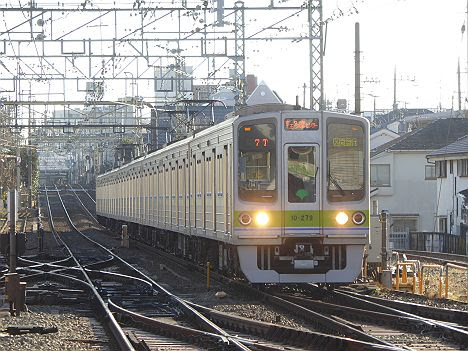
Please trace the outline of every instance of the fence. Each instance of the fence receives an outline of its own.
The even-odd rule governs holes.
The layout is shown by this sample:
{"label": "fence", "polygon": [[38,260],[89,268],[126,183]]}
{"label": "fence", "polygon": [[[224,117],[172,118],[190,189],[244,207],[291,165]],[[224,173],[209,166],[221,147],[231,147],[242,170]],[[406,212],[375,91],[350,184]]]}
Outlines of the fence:
{"label": "fence", "polygon": [[436,252],[466,255],[466,234],[456,235],[447,233],[431,232],[409,232],[409,241],[408,239],[409,247],[406,249],[420,251]]}
{"label": "fence", "polygon": [[410,245],[409,240],[409,233],[407,232],[393,232],[389,234],[389,248],[393,250],[408,250]]}

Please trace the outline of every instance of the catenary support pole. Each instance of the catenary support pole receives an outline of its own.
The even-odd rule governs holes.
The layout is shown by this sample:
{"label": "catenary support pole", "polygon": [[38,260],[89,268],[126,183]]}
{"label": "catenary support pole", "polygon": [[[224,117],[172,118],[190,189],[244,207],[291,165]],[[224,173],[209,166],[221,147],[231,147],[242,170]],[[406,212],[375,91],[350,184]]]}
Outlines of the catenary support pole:
{"label": "catenary support pole", "polygon": [[8,206],[9,217],[10,227],[10,236],[9,240],[10,248],[9,271],[11,274],[16,272],[17,255],[16,250],[16,222],[17,200],[17,192],[15,189],[11,189],[9,193]]}

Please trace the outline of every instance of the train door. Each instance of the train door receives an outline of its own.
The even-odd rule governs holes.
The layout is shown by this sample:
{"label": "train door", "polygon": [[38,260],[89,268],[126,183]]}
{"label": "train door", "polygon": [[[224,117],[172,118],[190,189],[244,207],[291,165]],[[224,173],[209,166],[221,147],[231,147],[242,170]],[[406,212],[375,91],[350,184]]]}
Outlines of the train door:
{"label": "train door", "polygon": [[[320,204],[319,191],[320,187],[319,170],[319,162],[320,154],[318,144],[311,144],[299,143],[297,144],[285,144],[284,149],[283,182],[283,205],[284,227],[284,235],[304,236],[308,234],[320,234]],[[296,250],[308,250],[298,242]]]}

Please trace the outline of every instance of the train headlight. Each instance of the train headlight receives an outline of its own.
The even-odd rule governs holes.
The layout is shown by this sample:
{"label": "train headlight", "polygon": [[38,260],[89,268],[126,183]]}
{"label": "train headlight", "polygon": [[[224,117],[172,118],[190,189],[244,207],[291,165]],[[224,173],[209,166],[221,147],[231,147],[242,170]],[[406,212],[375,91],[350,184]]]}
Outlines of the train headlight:
{"label": "train headlight", "polygon": [[355,212],[352,217],[352,220],[354,224],[359,225],[363,224],[365,222],[366,218],[365,214],[361,212]]}
{"label": "train headlight", "polygon": [[261,226],[265,226],[269,221],[269,217],[267,213],[263,212],[258,212],[255,216],[255,221],[257,225]]}
{"label": "train headlight", "polygon": [[252,220],[251,216],[247,213],[241,213],[239,217],[239,221],[242,225],[246,226],[250,224]]}
{"label": "train headlight", "polygon": [[348,215],[344,212],[340,212],[336,215],[335,219],[336,221],[339,225],[343,225],[347,223],[349,219]]}

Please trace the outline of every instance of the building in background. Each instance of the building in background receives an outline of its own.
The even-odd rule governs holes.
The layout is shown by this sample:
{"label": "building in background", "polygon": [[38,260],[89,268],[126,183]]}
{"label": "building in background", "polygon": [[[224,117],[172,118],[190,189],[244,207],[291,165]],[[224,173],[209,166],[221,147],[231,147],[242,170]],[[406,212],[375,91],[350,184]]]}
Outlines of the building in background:
{"label": "building in background", "polygon": [[389,211],[391,215],[391,234],[396,235],[410,231],[435,231],[438,227],[434,216],[437,212],[437,174],[436,165],[432,162],[428,161],[427,157],[435,151],[448,145],[460,138],[468,134],[468,119],[462,118],[451,118],[449,119],[438,119],[427,125],[388,142],[376,148],[371,151],[371,207]]}

